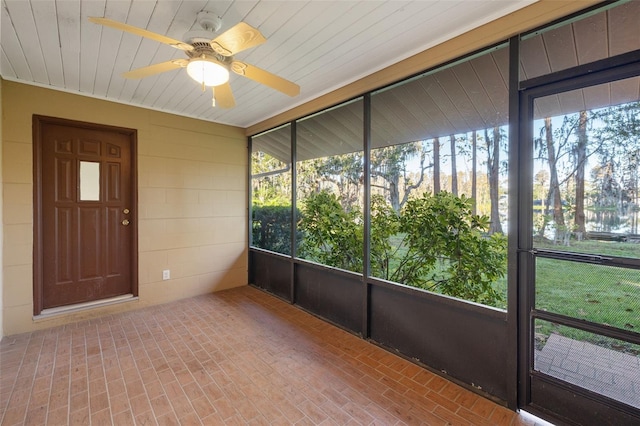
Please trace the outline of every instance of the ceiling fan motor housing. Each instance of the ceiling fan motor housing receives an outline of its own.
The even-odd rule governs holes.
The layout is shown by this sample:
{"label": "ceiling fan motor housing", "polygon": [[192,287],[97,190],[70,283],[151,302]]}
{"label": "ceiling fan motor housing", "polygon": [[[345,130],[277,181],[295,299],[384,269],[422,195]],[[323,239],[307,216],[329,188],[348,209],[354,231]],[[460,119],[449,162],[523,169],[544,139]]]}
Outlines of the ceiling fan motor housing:
{"label": "ceiling fan motor housing", "polygon": [[297,96],[301,90],[298,85],[259,68],[234,59],[234,54],[267,42],[259,30],[244,22],[239,22],[219,35],[215,33],[221,29],[221,18],[213,12],[202,11],[197,14],[196,21],[201,28],[185,33],[183,41],[175,39],[140,28],[106,18],[90,17],[91,22],[109,27],[147,38],[184,51],[188,59],[174,59],[129,71],[123,74],[124,78],[138,79],[186,67],[187,74],[204,87],[209,86],[216,87],[216,97],[220,106],[229,108],[235,105],[228,79],[230,71],[270,87],[290,96]]}
{"label": "ceiling fan motor housing", "polygon": [[214,13],[209,11],[202,11],[197,14],[197,21],[201,28],[189,31],[183,35],[183,42],[193,45],[197,52],[191,52],[195,54],[188,56],[196,57],[202,54],[213,55],[214,53],[210,45],[210,41],[215,38],[217,31],[221,28],[222,22],[221,17]]}

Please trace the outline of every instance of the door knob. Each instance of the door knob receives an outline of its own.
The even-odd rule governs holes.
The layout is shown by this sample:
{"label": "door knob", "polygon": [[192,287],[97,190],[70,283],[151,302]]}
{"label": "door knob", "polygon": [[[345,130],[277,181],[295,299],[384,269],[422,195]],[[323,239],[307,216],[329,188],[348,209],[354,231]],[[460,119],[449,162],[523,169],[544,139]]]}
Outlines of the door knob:
{"label": "door knob", "polygon": [[130,223],[128,219],[125,219],[121,221],[122,225],[126,226],[130,224],[128,223]]}

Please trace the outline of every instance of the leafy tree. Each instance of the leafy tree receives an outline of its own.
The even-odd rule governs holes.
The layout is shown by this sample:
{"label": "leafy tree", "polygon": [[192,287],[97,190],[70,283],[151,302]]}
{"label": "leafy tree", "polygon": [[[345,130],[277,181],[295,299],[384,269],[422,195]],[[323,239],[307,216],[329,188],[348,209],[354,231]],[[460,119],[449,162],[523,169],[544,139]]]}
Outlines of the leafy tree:
{"label": "leafy tree", "polygon": [[[370,254],[372,274],[377,277],[428,290],[437,291],[454,297],[495,306],[503,297],[493,289],[493,283],[504,275],[506,268],[506,238],[503,234],[485,235],[489,228],[489,217],[472,214],[473,201],[465,196],[459,197],[444,191],[434,194],[425,193],[422,197],[408,200],[399,216],[381,195],[372,197]],[[299,225],[305,237],[300,249],[302,257],[328,265],[357,272],[362,272],[363,234],[361,212],[344,210],[336,195],[323,191],[307,197]]]}
{"label": "leafy tree", "polygon": [[324,181],[333,183],[337,192],[340,196],[343,205],[350,209],[355,208],[357,209],[360,203],[363,178],[363,161],[362,152],[352,153],[332,156],[315,160],[315,173]]}
{"label": "leafy tree", "polygon": [[[560,126],[554,129],[554,118],[546,117],[540,131],[539,137],[533,140],[538,153],[538,158],[544,161],[548,168],[548,191],[544,200],[544,208],[543,221],[539,229],[539,236],[543,237],[549,221],[553,220],[555,227],[555,241],[563,240],[568,244],[569,231],[571,227],[565,217],[565,208],[563,203],[570,201],[576,201],[569,210],[575,211],[574,222],[579,228],[580,216],[584,211],[584,168],[594,151],[589,149],[588,128],[589,121],[586,112],[578,114],[571,114],[563,116]],[[573,178],[575,184],[575,188],[572,192],[569,184]],[[576,202],[582,204],[577,207]]]}
{"label": "leafy tree", "polygon": [[[398,214],[412,192],[421,186],[426,176],[426,171],[435,165],[428,161],[427,155],[429,154],[422,142],[411,142],[382,148],[372,151],[371,164],[372,187],[381,188],[387,195],[393,209]],[[416,177],[409,169],[409,161],[418,157],[419,165]]]}
{"label": "leafy tree", "polygon": [[[539,137],[534,140],[539,158],[548,166],[549,174],[544,216],[539,232],[542,237],[550,219],[555,222],[556,242],[564,237],[566,244],[571,228],[583,234],[587,228],[586,203],[590,201],[589,210],[595,214],[596,230],[609,231],[629,220],[630,229],[634,230],[635,216],[634,208],[637,204],[638,170],[637,152],[640,152],[640,121],[638,112],[639,102],[631,103],[545,119]],[[587,167],[590,167],[590,182],[586,182]]]}
{"label": "leafy tree", "polygon": [[254,205],[252,209],[252,244],[257,247],[283,254],[291,254],[291,205],[282,205],[264,206]]}
{"label": "leafy tree", "polygon": [[597,156],[599,163],[592,172],[596,181],[598,191],[592,195],[594,208],[601,228],[610,230],[622,216],[627,216],[631,219],[629,224],[632,232],[637,232],[638,192],[638,170],[640,155],[640,102],[632,102],[627,104],[612,107],[598,111],[597,117],[601,119],[603,126],[597,128],[593,133],[593,138],[598,146]]}
{"label": "leafy tree", "polygon": [[387,280],[393,280],[398,278],[390,275],[394,268],[393,264],[398,255],[398,253],[402,248],[401,244],[392,244],[392,238],[399,233],[400,225],[400,216],[381,195],[376,195],[371,198],[370,251],[370,266],[372,275]]}
{"label": "leafy tree", "polygon": [[338,268],[361,273],[363,269],[363,236],[362,213],[355,209],[348,211],[343,208],[337,195],[324,190],[307,197],[301,209],[301,218],[299,222],[299,227],[303,232],[304,237],[300,244],[298,252],[300,257]]}
{"label": "leafy tree", "polygon": [[291,176],[290,165],[283,162],[261,151],[252,152],[251,170],[252,174],[252,242],[254,246],[280,253],[287,254],[291,253],[290,237],[291,233]]}
{"label": "leafy tree", "polygon": [[502,296],[493,289],[493,282],[504,275],[506,268],[506,237],[501,234],[483,235],[490,229],[489,217],[472,215],[473,201],[465,196],[458,197],[443,191],[434,195],[426,194],[421,198],[410,200],[405,207],[400,222],[400,231],[406,233],[408,251],[399,269],[407,269],[401,274],[406,284],[430,290],[437,289],[445,294],[463,299],[492,305],[501,300]]}
{"label": "leafy tree", "polygon": [[266,205],[291,205],[291,179],[290,164],[287,164],[261,151],[252,152],[251,170],[252,176],[252,203],[259,206]]}

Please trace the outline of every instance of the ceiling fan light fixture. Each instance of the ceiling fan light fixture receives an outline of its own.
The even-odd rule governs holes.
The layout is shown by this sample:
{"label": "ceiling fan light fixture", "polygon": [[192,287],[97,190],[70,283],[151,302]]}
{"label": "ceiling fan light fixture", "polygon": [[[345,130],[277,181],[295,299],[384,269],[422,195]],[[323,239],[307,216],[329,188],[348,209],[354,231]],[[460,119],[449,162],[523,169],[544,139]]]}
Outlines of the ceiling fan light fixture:
{"label": "ceiling fan light fixture", "polygon": [[197,58],[191,60],[187,66],[187,72],[189,76],[200,84],[204,84],[206,86],[217,86],[228,82],[229,78],[229,72],[228,68],[216,61],[203,58]]}

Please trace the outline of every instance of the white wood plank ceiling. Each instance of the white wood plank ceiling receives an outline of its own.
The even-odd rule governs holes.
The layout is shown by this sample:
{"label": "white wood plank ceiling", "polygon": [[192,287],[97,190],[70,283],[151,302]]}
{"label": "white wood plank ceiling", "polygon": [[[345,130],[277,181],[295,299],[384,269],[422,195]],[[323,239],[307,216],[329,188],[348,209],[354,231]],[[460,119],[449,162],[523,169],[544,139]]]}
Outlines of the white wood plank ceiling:
{"label": "white wood plank ceiling", "polygon": [[[283,1],[229,0],[223,1],[181,0],[2,0],[0,28],[0,75],[7,80],[38,85],[118,102],[241,127],[247,127],[317,97],[469,30],[534,2],[535,0],[345,0],[330,1],[310,0]],[[293,98],[232,73],[230,81],[237,105],[233,109],[212,108],[210,91],[205,92],[180,69],[138,80],[127,80],[120,75],[124,72],[156,63],[185,57],[183,52],[154,41],[88,22],[88,16],[106,17],[180,40],[187,31],[199,28],[195,15],[202,10],[212,11],[223,19],[219,34],[241,21],[258,28],[267,39],[266,43],[239,53],[234,57],[292,81],[301,86],[301,94]]]}

